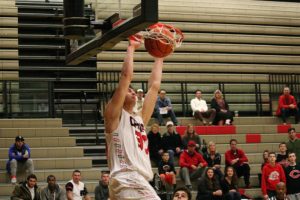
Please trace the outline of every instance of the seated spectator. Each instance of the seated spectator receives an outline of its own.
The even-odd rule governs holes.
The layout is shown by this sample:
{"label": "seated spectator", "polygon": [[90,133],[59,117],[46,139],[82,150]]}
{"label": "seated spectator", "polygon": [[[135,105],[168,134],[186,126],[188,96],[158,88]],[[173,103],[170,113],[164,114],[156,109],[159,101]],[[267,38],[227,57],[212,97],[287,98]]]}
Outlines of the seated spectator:
{"label": "seated spectator", "polygon": [[180,172],[181,179],[184,181],[185,185],[188,189],[192,189],[192,186],[191,181],[200,177],[205,169],[207,165],[207,162],[203,159],[202,155],[195,150],[196,146],[195,142],[191,140],[188,144],[188,148],[180,155],[179,166],[181,167]]}
{"label": "seated spectator", "polygon": [[162,138],[162,146],[163,150],[169,152],[170,160],[170,161],[174,163],[174,156],[179,156],[182,151],[182,143],[181,136],[177,133],[176,133],[174,129],[174,125],[172,121],[168,121],[166,124],[167,128],[167,132],[165,133],[164,134]]}
{"label": "seated spectator", "polygon": [[295,153],[297,158],[300,158],[300,139],[298,139],[297,134],[295,128],[294,129],[293,127],[288,129],[288,141],[286,143],[287,148],[288,152],[293,152]]}
{"label": "seated spectator", "polygon": [[183,134],[182,140],[183,148],[186,149],[187,149],[188,143],[190,141],[194,141],[196,144],[196,151],[199,151],[197,152],[202,153],[201,150],[201,140],[200,136],[196,133],[192,124],[188,124],[184,135]]}
{"label": "seated spectator", "polygon": [[221,182],[221,186],[224,197],[225,200],[241,200],[241,196],[238,190],[238,179],[235,171],[233,167],[229,166],[225,169],[225,177],[223,178]]}
{"label": "seated spectator", "polygon": [[174,165],[174,163],[170,162],[169,156],[169,152],[165,152],[162,154],[162,158],[158,166],[158,172],[160,176],[161,180],[163,184],[167,190],[174,189],[176,188],[176,173]]}
{"label": "seated spectator", "polygon": [[214,170],[211,168],[207,168],[203,177],[200,178],[198,182],[198,188],[196,200],[222,200],[222,195],[223,195],[218,178],[215,177]]}
{"label": "seated spectator", "polygon": [[59,186],[56,182],[56,178],[54,175],[50,175],[47,177],[47,181],[48,185],[41,190],[40,197],[41,200],[65,200],[66,198],[66,193],[64,189]]}
{"label": "seated spectator", "polygon": [[262,177],[261,184],[262,192],[264,196],[264,199],[266,199],[276,196],[276,184],[280,182],[286,182],[285,172],[284,171],[281,165],[276,163],[276,156],[275,152],[270,152],[269,155],[269,163],[264,166],[262,172]]}
{"label": "seated spectator", "polygon": [[287,152],[287,147],[285,142],[283,142],[279,144],[279,152],[276,157],[276,161],[277,163],[283,165],[281,166],[286,167],[288,164],[287,157],[288,159]]}
{"label": "seated spectator", "polygon": [[300,199],[300,175],[300,164],[297,164],[296,160],[297,160],[296,156],[294,152],[290,152],[288,153],[288,157],[289,165],[284,169],[285,171],[286,181],[286,185],[288,198],[292,200],[299,199]]}
{"label": "seated spectator", "polygon": [[[191,103],[191,108],[193,112],[193,116],[197,119],[198,119],[204,124],[202,125],[207,125],[207,122],[210,126],[213,122],[216,115],[216,110],[214,109],[208,109],[208,107],[206,102],[203,98],[202,100],[202,94],[201,90],[196,90],[195,93],[195,98],[191,100],[190,105]],[[207,117],[208,123],[206,120]]]}
{"label": "seated spectator", "polygon": [[261,182],[262,172],[263,167],[268,163],[269,163],[268,159],[269,155],[269,150],[264,150],[263,155],[263,163],[261,165],[261,172],[259,173],[258,174],[258,179],[260,188],[261,186]]}
{"label": "seated spectator", "polygon": [[88,194],[87,188],[86,188],[84,183],[80,181],[81,179],[81,172],[78,170],[74,170],[72,174],[72,180],[69,181],[65,186],[66,190],[67,200],[90,200],[90,198]]}
{"label": "seated spectator", "polygon": [[185,187],[178,187],[180,188],[176,188],[175,192],[174,190],[173,199],[171,200],[192,200],[192,195],[190,191]]}
{"label": "seated spectator", "polygon": [[95,200],[109,200],[109,187],[108,189],[109,181],[109,176],[110,172],[108,171],[102,171],[101,173],[101,177],[99,183],[100,184],[96,186],[94,190],[95,198]]}
{"label": "seated spectator", "polygon": [[21,136],[17,136],[15,139],[15,143],[10,146],[9,151],[9,159],[7,162],[6,166],[8,174],[10,174],[11,179],[11,183],[14,184],[17,182],[17,176],[16,178],[17,173],[24,173],[28,172],[28,174],[33,174],[34,168],[32,159],[30,159],[31,155],[30,152],[30,148],[26,143],[25,145],[24,138]]}
{"label": "seated spectator", "polygon": [[250,169],[247,157],[242,149],[238,149],[237,146],[237,140],[235,139],[231,139],[230,142],[230,150],[226,151],[225,156],[225,161],[226,167],[229,166],[233,166],[239,178],[242,176],[244,177],[244,180],[246,188],[249,188],[250,186],[250,180],[249,182],[250,174]]}
{"label": "seated spectator", "polygon": [[19,183],[21,184],[16,185],[13,191],[11,196],[11,200],[22,200],[20,199],[27,200],[40,200],[40,188],[38,188],[37,183],[37,177],[33,174],[32,174],[27,177],[27,181],[23,182]]}
{"label": "seated spectator", "polygon": [[207,152],[203,155],[204,158],[208,164],[208,167],[211,167],[213,169],[215,174],[220,181],[223,178],[223,174],[221,170],[221,154],[216,151],[216,146],[214,142],[212,141],[211,140],[208,144],[208,148]]}
{"label": "seated spectator", "polygon": [[136,94],[136,103],[133,109],[133,113],[134,112],[136,113],[141,112],[143,106],[144,100],[144,94],[143,89],[137,89]]}
{"label": "seated spectator", "polygon": [[161,145],[162,139],[161,135],[159,131],[159,125],[155,123],[151,126],[151,128],[147,135],[148,139],[148,146],[150,155],[150,159],[152,160],[157,164],[159,163],[161,159],[161,155],[163,152],[162,146]]}
{"label": "seated spectator", "polygon": [[214,122],[214,124],[221,125],[231,125],[233,121],[233,117],[232,113],[229,109],[229,105],[228,104],[223,97],[222,93],[220,90],[216,90],[214,93],[214,97],[211,101],[211,108],[216,110],[216,116]]}
{"label": "seated spectator", "polygon": [[290,94],[290,90],[288,87],[284,87],[283,92],[283,93],[279,98],[278,107],[276,113],[276,115],[281,117],[284,125],[285,123],[286,125],[286,121],[289,116],[294,116],[295,118],[295,123],[297,124],[299,120],[297,119],[299,118],[298,113],[298,109],[296,100],[293,95]]}
{"label": "seated spectator", "polygon": [[162,89],[161,91],[160,89],[159,95],[157,98],[157,99],[154,111],[154,115],[158,121],[160,126],[163,126],[164,124],[163,117],[170,117],[175,126],[179,125],[178,124],[177,119],[174,112],[171,102],[170,98],[166,97],[166,91]]}

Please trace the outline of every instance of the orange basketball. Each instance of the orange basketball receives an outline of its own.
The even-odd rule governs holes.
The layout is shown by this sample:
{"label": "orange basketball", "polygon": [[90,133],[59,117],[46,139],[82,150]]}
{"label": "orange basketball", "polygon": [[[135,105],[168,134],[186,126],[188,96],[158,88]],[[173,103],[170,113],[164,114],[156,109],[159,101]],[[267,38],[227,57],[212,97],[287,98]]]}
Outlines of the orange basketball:
{"label": "orange basketball", "polygon": [[[170,44],[170,42],[166,39],[162,38],[158,40],[157,39],[147,38],[146,38],[144,42],[144,45],[149,54],[153,56],[153,57],[157,57],[160,58],[165,57],[172,53],[174,50],[174,44]],[[174,37],[172,32],[170,32],[170,30],[166,28],[161,29],[161,33],[168,37],[172,40],[174,40]],[[159,30],[155,30],[153,31],[157,31]]]}

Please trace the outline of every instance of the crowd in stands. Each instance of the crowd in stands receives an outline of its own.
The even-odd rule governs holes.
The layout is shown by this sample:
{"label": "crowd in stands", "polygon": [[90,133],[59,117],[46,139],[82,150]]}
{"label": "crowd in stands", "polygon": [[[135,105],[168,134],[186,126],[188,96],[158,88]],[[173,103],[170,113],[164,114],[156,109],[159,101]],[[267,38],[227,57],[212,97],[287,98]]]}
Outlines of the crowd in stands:
{"label": "crowd in stands", "polygon": [[[34,173],[33,161],[30,156],[30,149],[29,145],[25,143],[24,137],[20,136],[16,136],[15,143],[10,146],[9,151],[9,158],[7,162],[7,171],[11,178],[11,183],[15,185],[15,187],[12,193],[11,198],[13,200],[61,200],[89,200],[91,199],[86,188],[84,183],[81,180],[81,172],[78,170],[74,170],[72,174],[72,179],[63,186],[59,186],[56,181],[56,177],[53,175],[49,175],[47,178],[47,185],[44,187],[38,187],[37,182],[37,177]],[[101,176],[99,183],[95,188],[94,192],[95,196],[95,200],[109,200],[109,192],[108,188],[109,180],[109,171],[102,171]],[[17,174],[23,175],[28,174],[26,181],[22,181],[19,183],[17,183]]]}
{"label": "crowd in stands", "polygon": [[[197,180],[197,200],[208,199],[219,200],[217,199],[234,200],[242,199],[238,185],[240,176],[244,178],[245,188],[251,188],[250,177],[251,164],[243,150],[237,147],[238,141],[232,138],[229,142],[229,148],[224,155],[225,163],[225,170],[221,166],[222,155],[217,151],[217,147],[214,141],[209,141],[208,144],[202,143],[192,124],[188,124],[184,135],[180,136],[175,130],[175,126],[179,125],[172,107],[170,98],[166,97],[166,90],[160,90],[155,108],[154,115],[159,122],[152,125],[148,135],[150,158],[158,169],[158,173],[164,188],[174,191],[173,199],[191,199],[192,182]],[[55,175],[48,175],[47,180],[47,185],[41,189],[37,185],[37,178],[34,174],[33,162],[30,156],[30,148],[22,136],[17,136],[9,149],[9,158],[7,162],[7,171],[11,178],[11,183],[16,184],[10,199],[21,199],[44,200],[49,199],[60,200],[64,199],[73,200],[82,199],[89,200],[90,197],[84,183],[81,180],[81,173],[78,169],[72,172],[72,179],[63,186],[58,186]],[[300,199],[300,165],[296,162],[300,155],[300,141],[297,137],[295,128],[290,128],[288,132],[288,141],[280,143],[278,153],[267,150],[263,152],[263,162],[261,166],[261,172],[258,176],[264,199]],[[220,90],[215,90],[210,110],[202,96],[201,90],[195,90],[195,98],[191,100],[191,107],[194,117],[205,125],[231,125],[233,121],[233,115]],[[282,119],[285,124],[287,119],[291,115],[295,116],[295,122],[298,123],[298,106],[288,87],[285,87],[279,101],[277,113]],[[102,171],[99,183],[95,188],[94,192],[96,200],[104,200],[109,199],[109,172]],[[137,101],[134,111],[139,112],[143,106],[144,98],[143,89],[137,89]],[[26,181],[17,184],[17,171],[25,171],[29,174]],[[186,187],[177,188],[176,177],[177,173]],[[167,131],[163,134],[159,132],[162,125],[166,125]],[[171,120],[164,124],[163,117],[169,116]],[[178,165],[180,168],[179,172],[174,167]]]}

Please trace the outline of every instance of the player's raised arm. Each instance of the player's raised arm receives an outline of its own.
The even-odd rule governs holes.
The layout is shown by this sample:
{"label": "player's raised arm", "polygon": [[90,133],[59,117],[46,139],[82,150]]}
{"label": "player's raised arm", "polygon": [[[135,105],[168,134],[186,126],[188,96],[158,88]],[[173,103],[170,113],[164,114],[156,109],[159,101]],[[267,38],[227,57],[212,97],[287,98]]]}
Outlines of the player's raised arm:
{"label": "player's raised arm", "polygon": [[137,49],[140,45],[140,43],[134,41],[130,41],[130,43],[127,49],[127,53],[124,59],[124,61],[118,86],[117,87],[112,97],[108,103],[106,107],[104,115],[105,125],[105,129],[106,133],[110,133],[115,130],[118,126],[119,120],[122,110],[122,109],[125,99],[127,93],[133,76],[133,56],[136,48]]}
{"label": "player's raised arm", "polygon": [[147,93],[145,97],[144,104],[147,106],[143,106],[142,111],[142,118],[145,126],[147,126],[148,122],[150,119],[154,109],[157,97],[158,92],[160,87],[162,75],[162,71],[163,63],[164,58],[155,58],[154,66],[153,66],[151,74],[148,80],[148,86],[149,88]]}

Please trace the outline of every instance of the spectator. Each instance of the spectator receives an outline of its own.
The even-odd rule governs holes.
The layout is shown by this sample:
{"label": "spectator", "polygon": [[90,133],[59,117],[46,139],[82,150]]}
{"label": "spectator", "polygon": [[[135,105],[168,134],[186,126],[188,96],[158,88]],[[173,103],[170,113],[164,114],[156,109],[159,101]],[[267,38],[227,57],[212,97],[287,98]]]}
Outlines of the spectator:
{"label": "spectator", "polygon": [[191,108],[193,112],[193,116],[197,119],[198,119],[204,124],[202,125],[207,125],[207,120],[206,122],[205,118],[208,118],[208,124],[211,125],[212,125],[213,122],[216,115],[216,110],[214,109],[208,109],[208,107],[206,102],[203,98],[202,100],[202,91],[200,90],[196,90],[195,93],[195,98],[191,100],[190,105],[191,103]]}
{"label": "spectator", "polygon": [[263,195],[265,200],[274,196],[276,196],[276,184],[280,182],[286,182],[285,172],[284,171],[281,165],[276,163],[276,155],[274,152],[270,152],[269,155],[269,163],[264,166],[262,171],[262,175],[261,186]]}
{"label": "spectator", "polygon": [[284,125],[285,123],[286,125],[286,121],[289,116],[293,115],[295,118],[295,123],[297,124],[299,120],[298,119],[298,111],[297,104],[296,100],[293,95],[290,95],[290,90],[288,87],[284,87],[283,92],[283,93],[279,98],[278,107],[276,113],[277,116],[281,116]]}
{"label": "spectator", "polygon": [[16,178],[17,173],[26,173],[28,170],[28,174],[33,174],[34,168],[32,159],[30,159],[31,155],[30,152],[30,148],[26,143],[25,145],[24,138],[21,136],[17,136],[15,139],[15,143],[10,146],[8,154],[9,154],[9,159],[6,166],[8,174],[10,174],[11,179],[11,183],[14,184],[17,182],[17,176]]}
{"label": "spectator", "polygon": [[168,152],[164,152],[162,155],[162,158],[158,166],[158,172],[160,176],[162,182],[166,189],[172,188],[171,189],[176,188],[176,173],[174,165],[175,164],[171,162],[169,158],[169,154]]}
{"label": "spectator", "polygon": [[289,140],[286,144],[287,146],[288,152],[293,152],[295,153],[297,158],[300,158],[300,141],[297,137],[295,128],[289,128],[288,133]]}
{"label": "spectator", "polygon": [[100,184],[96,186],[94,190],[95,198],[95,200],[109,200],[109,187],[108,189],[109,181],[109,176],[110,172],[108,171],[102,171],[101,173],[101,177],[99,183]]}
{"label": "spectator", "polygon": [[32,174],[27,177],[27,181],[26,181],[15,186],[11,196],[11,200],[22,200],[20,199],[27,200],[40,200],[40,190],[37,185],[37,177],[33,174]]}
{"label": "spectator", "polygon": [[231,139],[230,142],[230,150],[226,151],[225,156],[225,160],[226,166],[233,166],[236,172],[238,177],[242,177],[243,175],[246,188],[250,188],[250,180],[249,182],[250,174],[250,169],[247,157],[242,149],[238,149],[237,146],[237,140],[235,139]]}
{"label": "spectator", "polygon": [[196,149],[200,154],[201,152],[201,140],[200,136],[196,133],[192,124],[188,124],[186,129],[185,133],[182,138],[183,148],[186,149],[187,149],[188,143],[190,141],[194,141],[196,144]]}
{"label": "spectator", "polygon": [[288,196],[287,198],[286,191],[286,184],[284,182],[280,182],[276,184],[276,196],[274,196],[268,199],[269,200],[292,200],[294,199],[290,199]]}
{"label": "spectator", "polygon": [[196,144],[193,140],[188,143],[188,147],[180,156],[179,164],[181,168],[180,171],[180,175],[182,180],[184,181],[185,185],[188,189],[192,189],[192,187],[191,180],[199,178],[201,176],[207,165],[207,163],[203,158],[201,154],[196,151],[195,152]]}
{"label": "spectator", "polygon": [[261,165],[261,172],[259,173],[258,174],[258,179],[260,188],[261,186],[261,182],[262,172],[263,167],[268,163],[269,163],[268,159],[269,155],[269,150],[264,150],[263,155],[263,163]]}
{"label": "spectator", "polygon": [[74,170],[72,174],[72,180],[71,180],[66,184],[65,189],[66,187],[67,200],[82,200],[82,199],[86,200],[90,200],[87,189],[86,188],[84,183],[80,181],[81,179],[81,172],[78,170]]}
{"label": "spectator", "polygon": [[279,152],[276,157],[276,161],[279,165],[280,164],[284,167],[288,165],[287,156],[287,149],[286,144],[287,143],[283,142],[279,144]]}
{"label": "spectator", "polygon": [[43,200],[65,200],[66,198],[66,193],[64,189],[59,186],[56,182],[56,177],[54,175],[50,175],[47,177],[47,181],[48,185],[44,188],[41,190],[40,199]]}
{"label": "spectator", "polygon": [[172,121],[177,127],[178,123],[173,109],[170,98],[166,97],[166,91],[162,89],[161,91],[160,89],[159,95],[157,98],[156,104],[155,106],[154,115],[157,119],[159,123],[160,126],[164,126],[163,117],[170,117]]}
{"label": "spectator", "polygon": [[200,178],[198,184],[198,190],[196,200],[221,200],[223,194],[221,189],[220,184],[218,180],[215,176],[214,171],[212,168],[207,168],[203,177]]}
{"label": "spectator", "polygon": [[241,196],[238,190],[238,179],[235,171],[233,167],[229,166],[225,169],[225,177],[222,179],[221,184],[222,190],[224,197],[225,200],[241,200]]}
{"label": "spectator", "polygon": [[180,187],[178,188],[174,191],[173,200],[192,200],[192,195],[190,191],[185,187]]}
{"label": "spectator", "polygon": [[222,93],[220,90],[216,90],[214,93],[214,97],[211,101],[211,108],[216,110],[216,116],[214,122],[214,124],[223,125],[231,125],[233,121],[233,117],[232,113],[229,109],[229,105],[228,104],[223,97]]}
{"label": "spectator", "polygon": [[174,156],[179,156],[182,151],[182,143],[181,138],[179,134],[175,132],[174,127],[174,125],[172,121],[168,121],[166,124],[167,128],[167,132],[165,133],[164,134],[162,138],[162,146],[163,150],[169,152],[170,157],[170,161],[174,163]]}
{"label": "spectator", "polygon": [[300,195],[300,172],[300,165],[296,163],[297,158],[294,152],[290,152],[288,153],[288,157],[289,165],[285,168],[286,182],[287,192],[289,199],[293,200],[295,199],[299,199]]}
{"label": "spectator", "polygon": [[162,146],[161,145],[162,139],[161,135],[159,131],[159,125],[155,123],[151,126],[150,132],[149,130],[147,137],[148,137],[148,146],[151,160],[152,160],[157,164],[159,163],[161,159],[161,155],[163,152]]}
{"label": "spectator", "polygon": [[208,163],[208,167],[211,167],[214,171],[215,174],[220,181],[223,177],[223,174],[221,170],[221,155],[216,150],[216,146],[214,142],[212,141],[211,140],[208,144],[208,150],[203,156],[207,163]]}
{"label": "spectator", "polygon": [[141,112],[143,106],[144,100],[144,94],[143,89],[137,89],[136,98],[136,103],[133,109],[133,113],[134,112],[136,113]]}

